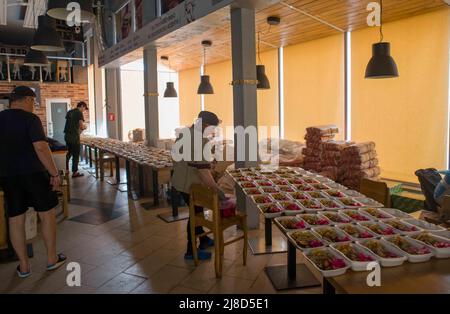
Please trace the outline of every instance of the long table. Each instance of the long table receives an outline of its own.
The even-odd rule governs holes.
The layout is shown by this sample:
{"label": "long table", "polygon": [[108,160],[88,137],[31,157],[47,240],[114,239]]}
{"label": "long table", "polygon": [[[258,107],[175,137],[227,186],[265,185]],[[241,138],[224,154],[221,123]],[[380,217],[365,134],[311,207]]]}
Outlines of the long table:
{"label": "long table", "polygon": [[[159,161],[155,164],[146,161],[146,158],[156,159],[157,157],[152,156],[152,152],[158,153],[158,157],[163,156],[166,160],[170,152],[154,148],[145,147],[141,144],[125,143],[116,140],[93,137],[81,137],[81,143],[85,148],[86,163],[92,167],[94,158],[95,162],[95,170],[93,175],[103,181],[104,179],[104,153],[113,155],[115,159],[116,176],[115,181],[110,183],[118,185],[118,189],[122,191],[127,191],[129,196],[136,200],[143,196],[144,192],[144,168],[150,169],[152,178],[153,203],[149,206],[143,206],[147,209],[156,208],[160,207],[160,201],[159,196],[161,183],[170,183],[172,167],[171,163],[167,162]],[[172,222],[187,219],[189,215],[185,212],[180,212],[178,206],[178,192],[173,188],[170,189],[172,204],[172,212],[158,215],[162,219],[167,222]],[[134,192],[131,182],[131,163],[137,164],[138,190]],[[121,189],[120,162],[121,158],[125,160],[126,180],[126,189]],[[123,154],[120,149],[114,149],[114,145],[118,145],[127,147],[127,153]]]}

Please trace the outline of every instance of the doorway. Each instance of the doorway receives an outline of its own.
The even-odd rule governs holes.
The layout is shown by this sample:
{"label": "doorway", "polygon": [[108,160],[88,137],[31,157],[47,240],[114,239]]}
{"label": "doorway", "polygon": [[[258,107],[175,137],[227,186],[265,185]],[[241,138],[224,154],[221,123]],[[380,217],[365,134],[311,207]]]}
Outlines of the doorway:
{"label": "doorway", "polygon": [[58,141],[63,144],[65,144],[64,134],[64,130],[66,119],[66,114],[70,109],[71,99],[48,99],[46,103],[47,109],[47,123],[48,137],[52,138]]}

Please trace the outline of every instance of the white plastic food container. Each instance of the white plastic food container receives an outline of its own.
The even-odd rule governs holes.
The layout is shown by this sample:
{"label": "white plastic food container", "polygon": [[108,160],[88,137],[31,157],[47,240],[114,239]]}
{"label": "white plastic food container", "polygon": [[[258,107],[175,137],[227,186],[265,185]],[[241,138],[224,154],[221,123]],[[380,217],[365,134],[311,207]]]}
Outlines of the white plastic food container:
{"label": "white plastic food container", "polygon": [[397,218],[404,219],[408,219],[413,218],[412,216],[407,213],[404,212],[398,209],[390,208],[381,208],[380,210]]}
{"label": "white plastic food container", "polygon": [[338,183],[334,182],[330,182],[325,184],[332,189],[337,189],[345,192],[346,193],[348,189],[348,188]]}
{"label": "white plastic food container", "polygon": [[356,209],[344,209],[338,211],[339,213],[348,218],[353,222],[357,223],[359,222],[363,222],[365,221],[355,219],[351,217],[351,216],[346,213],[349,213],[354,212],[366,218],[367,219],[366,222],[371,222],[375,221],[373,217],[363,212],[361,212]]}
{"label": "white plastic food container", "polygon": [[382,238],[381,241],[385,243],[387,242],[389,244],[397,248],[403,252],[407,257],[409,262],[414,263],[428,262],[434,255],[433,251],[431,247],[409,237],[405,236],[406,237],[402,237],[402,238],[415,248],[420,248],[425,247],[429,249],[431,253],[418,255],[416,254],[411,254],[403,250],[399,247],[393,243],[388,240],[388,238]]}
{"label": "white plastic food container", "polygon": [[311,208],[304,205],[302,200],[298,201],[299,204],[303,207],[307,214],[308,213],[315,213],[320,212],[324,210],[324,208],[318,201],[314,199],[309,199],[311,200],[306,200],[306,201],[315,203],[316,204],[320,206],[319,208]]}
{"label": "white plastic food container", "polygon": [[[323,216],[316,214],[300,214],[295,217],[297,217],[305,221],[305,223],[307,223],[310,228],[314,227],[327,226],[332,226],[332,222],[327,218]],[[310,224],[303,218],[306,216],[310,215],[308,216],[314,216],[320,219],[323,219],[327,221],[329,223],[326,225],[316,225]]]}
{"label": "white plastic food container", "polygon": [[[279,206],[284,209],[284,214],[289,216],[293,216],[304,213],[305,211],[303,207],[297,202],[292,200],[288,201],[286,201],[278,202]],[[294,210],[288,209],[285,207],[292,204],[298,207],[298,210]]]}
{"label": "white plastic food container", "polygon": [[[365,213],[370,216],[374,218],[373,219],[382,221],[395,218],[394,216],[381,210],[380,208],[372,207],[366,207],[368,208],[364,208],[360,209],[360,211]],[[368,209],[372,209],[376,210],[379,214],[383,216],[383,218],[377,217],[376,217],[366,210],[370,210]]]}
{"label": "white plastic food container", "polygon": [[[326,211],[332,211],[336,212],[344,208],[342,204],[338,201],[334,199],[330,198],[326,198],[322,199],[317,199],[322,205]],[[329,207],[326,203],[328,202],[332,202],[336,207]]]}
{"label": "white plastic food container", "polygon": [[380,208],[384,207],[384,205],[370,198],[366,197],[355,197],[354,199],[359,202],[363,204],[365,208],[366,207],[373,207]]}
{"label": "white plastic food container", "polygon": [[[401,234],[398,230],[391,227],[387,225],[380,221],[373,221],[369,222],[362,222],[356,223],[359,225],[368,229],[374,233],[378,237],[390,237],[392,236]],[[383,231],[388,228],[392,229],[392,230],[394,234],[380,234],[376,232],[369,228],[369,225],[373,225],[371,224],[375,224],[379,226],[380,226]]]}
{"label": "white plastic food container", "polygon": [[[383,267],[393,267],[402,265],[407,259],[406,255],[399,249],[392,245],[388,243],[382,242],[379,240],[364,240],[362,241],[357,241],[356,243],[366,249],[367,249],[377,256],[378,259]],[[398,256],[399,257],[393,258],[384,258],[378,255],[377,254],[366,247],[363,245],[368,241],[377,241],[388,251]]]}
{"label": "white plastic food container", "polygon": [[[318,213],[319,217],[328,219],[329,221],[330,219],[331,224],[337,226],[347,224],[351,224],[352,222],[352,220],[348,217],[341,214],[337,212],[333,212],[329,211],[331,212],[323,212],[319,214]],[[339,217],[343,222],[340,222],[334,221],[326,215],[331,215]],[[348,222],[344,222],[346,221]]]}
{"label": "white plastic food container", "polygon": [[[404,235],[414,235],[419,233],[423,231],[422,229],[416,226],[414,226],[404,221],[397,219],[392,219],[390,220],[385,220],[384,222],[387,226],[392,228],[398,233]],[[388,224],[391,221],[396,221],[410,228],[416,228],[416,230],[412,231],[404,231],[396,228]]]}
{"label": "white plastic food container", "polygon": [[[368,239],[375,239],[380,236],[373,232],[369,229],[357,224],[339,224],[341,225],[337,225],[337,227],[347,234],[353,241],[356,241]],[[364,231],[373,236],[370,238],[361,238],[355,237],[346,232],[343,228],[346,225],[350,225],[355,228],[359,230],[358,231],[362,232]]]}
{"label": "white plastic food container", "polygon": [[[260,204],[259,203],[258,208],[265,217],[270,219],[282,216],[284,212],[283,208],[278,204],[277,203],[273,203],[271,204]],[[265,212],[265,207],[268,206],[276,206],[280,208],[280,212],[272,213]]]}
{"label": "white plastic food container", "polygon": [[323,276],[324,277],[332,277],[339,276],[345,274],[347,270],[351,267],[351,264],[349,260],[334,250],[333,250],[329,248],[322,248],[324,249],[319,249],[317,250],[322,250],[327,252],[334,257],[341,259],[345,263],[345,267],[339,269],[333,270],[323,270],[318,267],[308,256],[313,250],[307,251],[309,252],[304,252],[305,259],[315,267]]}
{"label": "white plastic food container", "polygon": [[[362,271],[367,271],[367,265],[370,263],[375,262],[379,262],[379,257],[372,252],[366,248],[352,243],[335,243],[330,245],[330,248],[334,250],[350,262],[352,270],[357,272]],[[354,261],[343,254],[345,253],[340,252],[336,247],[340,246],[338,245],[349,245],[358,253],[362,253],[372,258],[372,261]]]}
{"label": "white plastic food container", "polygon": [[430,223],[427,222],[423,220],[419,220],[412,218],[408,219],[403,219],[403,221],[411,225],[417,226],[419,228],[425,231],[436,232],[440,232],[445,233],[446,229],[440,226]]}
{"label": "white plastic food container", "polygon": [[[320,248],[325,248],[328,244],[328,242],[327,242],[322,239],[321,239],[310,230],[297,230],[295,231],[287,232],[287,236],[291,242],[292,243],[293,243],[296,248],[303,252],[307,252],[313,249]],[[297,232],[306,232],[312,235],[315,240],[322,242],[322,246],[321,246],[314,248],[304,248],[300,246],[297,242],[292,236],[292,235]]]}
{"label": "white plastic food container", "polygon": [[[358,209],[364,207],[365,207],[364,204],[351,197],[347,197],[349,198],[343,198],[339,199],[339,201],[343,206],[344,208],[351,209]],[[358,203],[358,205],[349,205],[345,203],[346,200],[350,200],[353,203]]]}
{"label": "white plastic food container", "polygon": [[[315,235],[324,241],[328,242],[329,243],[343,243],[350,242],[352,241],[350,237],[343,231],[333,226],[316,226],[311,228]],[[325,229],[330,229],[334,231],[340,238],[348,238],[348,240],[337,242],[333,241],[330,239],[325,238],[321,236],[319,232]]]}
{"label": "white plastic food container", "polygon": [[[298,230],[305,230],[309,228],[308,224],[301,219],[297,217],[288,217],[284,216],[286,217],[278,217],[274,219],[277,224],[283,229],[287,232]],[[283,226],[282,222],[286,220],[292,220],[295,222],[299,222],[297,223],[303,222],[303,223],[305,226],[305,228],[301,228],[289,229]]]}
{"label": "white plastic food container", "polygon": [[[419,240],[416,240],[419,242],[429,246],[433,251],[436,258],[442,259],[446,258],[450,258],[450,247],[444,248],[438,248]],[[440,242],[443,242],[450,243],[450,240],[446,238],[430,233],[429,233],[431,237]]]}
{"label": "white plastic food container", "polygon": [[364,195],[354,190],[353,190],[348,189],[343,191],[347,196],[348,194],[348,197],[365,197]]}

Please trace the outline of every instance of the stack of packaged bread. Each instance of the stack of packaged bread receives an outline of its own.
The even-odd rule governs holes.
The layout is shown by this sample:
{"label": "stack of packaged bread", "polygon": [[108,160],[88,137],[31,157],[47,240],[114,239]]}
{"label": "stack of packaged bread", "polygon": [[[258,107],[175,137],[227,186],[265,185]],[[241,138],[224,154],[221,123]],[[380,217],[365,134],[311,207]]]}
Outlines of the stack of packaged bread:
{"label": "stack of packaged bread", "polygon": [[311,170],[316,172],[320,172],[322,165],[321,160],[322,156],[323,144],[332,140],[339,131],[338,127],[334,125],[327,125],[323,126],[319,126],[311,127],[307,128],[307,132],[305,138],[306,142],[306,146],[303,150],[304,157],[303,162],[304,168],[307,170]]}
{"label": "stack of packaged bread", "polygon": [[321,174],[337,182],[339,182],[344,176],[345,168],[343,164],[342,157],[342,153],[346,147],[348,147],[355,143],[353,142],[332,140],[327,142],[322,143],[321,164]]}
{"label": "stack of packaged bread", "polygon": [[365,143],[354,144],[344,148],[342,152],[342,167],[343,175],[340,181],[344,185],[350,188],[359,189],[361,181],[364,178],[378,180],[381,172],[380,169],[374,142],[363,142]]}

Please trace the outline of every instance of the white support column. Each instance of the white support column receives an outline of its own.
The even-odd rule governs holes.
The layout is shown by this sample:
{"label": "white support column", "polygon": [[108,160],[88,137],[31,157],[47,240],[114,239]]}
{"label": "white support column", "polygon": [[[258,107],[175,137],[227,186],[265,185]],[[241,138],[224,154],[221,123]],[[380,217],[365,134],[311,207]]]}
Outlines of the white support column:
{"label": "white support column", "polygon": [[157,60],[157,53],[156,48],[151,47],[144,49],[144,69],[145,113],[145,120],[146,138],[149,146],[156,146],[159,138],[159,122],[158,93],[158,83]]}
{"label": "white support column", "polygon": [[121,139],[121,103],[120,92],[121,88],[120,73],[120,68],[105,69],[106,85],[106,111],[108,118],[110,114],[114,114],[114,121],[110,121],[109,117],[107,120],[107,126],[108,138]]}
{"label": "white support column", "polygon": [[[234,126],[237,127],[241,126],[245,129],[250,126],[257,127],[257,98],[256,73],[256,56],[255,33],[255,13],[254,9],[240,8],[231,9],[232,45],[233,81],[233,98],[234,120]],[[246,202],[246,197],[239,188],[237,195],[238,207],[247,213],[247,224],[250,229],[255,229],[259,228],[259,213],[257,209]],[[237,136],[235,136],[235,164],[237,168],[256,166],[258,161],[250,161],[250,153],[251,147],[256,143],[251,143],[249,137],[246,136],[245,145],[245,160],[241,161],[237,159],[237,153],[238,143]],[[252,139],[257,141],[257,134],[256,139]]]}

